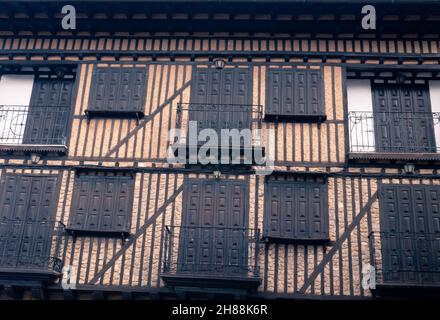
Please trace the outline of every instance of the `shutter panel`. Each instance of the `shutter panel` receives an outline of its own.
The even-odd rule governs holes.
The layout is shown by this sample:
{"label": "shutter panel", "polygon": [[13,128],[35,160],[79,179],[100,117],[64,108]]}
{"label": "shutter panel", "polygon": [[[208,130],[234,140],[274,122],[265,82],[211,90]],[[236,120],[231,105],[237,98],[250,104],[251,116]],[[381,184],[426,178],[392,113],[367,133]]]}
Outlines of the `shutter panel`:
{"label": "shutter panel", "polygon": [[324,205],[324,201],[322,199],[322,188],[318,186],[314,186],[309,189],[311,189],[309,194],[310,198],[310,203],[309,226],[310,232],[309,236],[312,238],[321,238],[325,236],[323,228],[323,224],[325,223],[325,219],[322,215],[322,206]]}
{"label": "shutter panel", "polygon": [[15,198],[20,196],[16,189],[19,184],[19,176],[13,175],[7,175],[2,177],[2,181],[1,188],[2,192],[0,202],[0,219],[13,219],[15,207],[14,209]]}
{"label": "shutter panel", "polygon": [[280,187],[281,186],[273,185],[269,187],[270,189],[270,205],[269,228],[269,232],[275,236],[280,236],[281,234],[280,225],[281,227],[281,209],[282,197]]}
{"label": "shutter panel", "polygon": [[325,184],[320,182],[308,182],[291,180],[280,178],[270,178],[267,182],[265,200],[265,235],[270,238],[290,239],[291,240],[299,239],[324,240],[328,238],[327,196],[327,189]]}
{"label": "shutter panel", "polygon": [[69,228],[73,230],[82,231],[105,232],[115,233],[128,232],[129,230],[134,188],[134,182],[132,177],[120,175],[112,176],[85,174],[81,174],[75,182],[74,197],[73,195],[74,202],[72,207]]}
{"label": "shutter panel", "polygon": [[88,202],[88,206],[86,210],[86,222],[85,227],[89,230],[99,230],[100,226],[99,220],[101,215],[105,216],[107,213],[103,211],[103,199],[106,190],[105,185],[105,181],[100,179],[91,179],[90,183],[92,188],[91,189],[91,194],[87,194],[90,199]]}
{"label": "shutter panel", "polygon": [[295,191],[297,198],[297,203],[298,205],[296,214],[296,218],[297,218],[295,222],[297,226],[295,235],[293,233],[294,238],[299,238],[304,239],[309,237],[309,225],[308,221],[309,207],[308,198],[309,189],[304,185],[295,185]]}
{"label": "shutter panel", "polygon": [[321,110],[323,107],[323,102],[321,101],[322,93],[321,94],[322,87],[321,76],[321,72],[317,70],[307,70],[307,97],[309,102],[307,105],[307,114],[312,115],[319,115],[323,114],[323,110]]}
{"label": "shutter panel", "polygon": [[304,69],[300,71],[296,71],[295,74],[296,85],[295,86],[295,110],[294,108],[295,115],[303,116],[306,115],[308,110],[307,105],[308,101],[307,92],[307,73]]}
{"label": "shutter panel", "polygon": [[146,75],[146,70],[137,68],[133,70],[133,74],[131,77],[129,100],[129,104],[133,110],[144,110],[144,102],[146,94],[146,88],[147,84]]}
{"label": "shutter panel", "polygon": [[70,227],[77,229],[81,229],[85,228],[88,207],[89,205],[89,199],[91,196],[91,191],[93,187],[92,182],[85,179],[77,180],[75,183],[74,193],[72,201],[73,206],[72,207],[70,221]]}
{"label": "shutter panel", "polygon": [[[434,270],[440,270],[440,188],[433,186],[429,186],[427,192],[427,202],[428,206],[427,210],[429,217],[428,216],[429,226],[429,232],[437,239],[432,242],[431,252],[432,254],[432,266]],[[437,283],[440,283],[440,273],[438,272],[433,274],[432,273],[433,278],[432,280]]]}
{"label": "shutter panel", "polygon": [[99,67],[94,70],[92,89],[90,94],[88,111],[109,112],[144,112],[146,89],[146,69],[137,67],[131,68]]}
{"label": "shutter panel", "polygon": [[295,199],[295,194],[296,194],[294,186],[288,185],[281,189],[282,197],[282,202],[283,210],[279,213],[283,215],[278,223],[282,228],[281,234],[285,237],[293,237],[295,233],[294,229],[295,227],[295,218],[296,220],[295,211],[295,206],[297,203]]}
{"label": "shutter panel", "polygon": [[109,70],[101,68],[97,68],[94,72],[93,83],[92,81],[91,99],[89,104],[89,108],[96,110],[104,110],[106,106],[106,100],[111,98],[107,96],[109,92],[106,92],[111,75]]}
{"label": "shutter panel", "polygon": [[278,71],[273,71],[268,73],[268,81],[269,85],[266,90],[268,93],[268,103],[266,107],[266,113],[273,114],[281,114],[282,112],[281,106],[282,100],[282,96],[281,92],[283,88],[282,85],[283,81],[282,80],[283,73]]}
{"label": "shutter panel", "polygon": [[310,69],[269,69],[267,76],[268,79],[267,84],[266,116],[293,117],[309,117],[317,116],[321,118],[324,116],[324,108],[321,71]]}

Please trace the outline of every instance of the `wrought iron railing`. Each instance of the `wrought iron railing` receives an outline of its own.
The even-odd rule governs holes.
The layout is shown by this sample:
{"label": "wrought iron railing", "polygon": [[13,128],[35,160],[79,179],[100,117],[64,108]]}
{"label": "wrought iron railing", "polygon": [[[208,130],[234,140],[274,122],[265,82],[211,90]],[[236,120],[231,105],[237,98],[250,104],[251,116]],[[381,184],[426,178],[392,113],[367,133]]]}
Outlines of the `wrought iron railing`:
{"label": "wrought iron railing", "polygon": [[0,269],[12,270],[47,271],[62,272],[63,264],[61,257],[62,243],[64,239],[65,227],[61,222],[47,221],[19,220],[0,219]]}
{"label": "wrought iron railing", "polygon": [[410,112],[364,112],[356,111],[348,113],[349,140],[350,152],[354,153],[367,152],[402,153],[427,153],[440,152],[440,113]]}
{"label": "wrought iron railing", "polygon": [[407,286],[416,285],[433,285],[440,286],[440,233],[413,233],[391,232],[371,232],[369,236],[370,258],[375,276],[375,284],[403,285]]}
{"label": "wrought iron railing", "polygon": [[261,129],[262,121],[262,108],[260,105],[240,104],[214,104],[192,103],[179,103],[177,106],[176,127],[186,134],[189,129],[189,122],[197,123],[197,133],[204,129],[212,129],[220,136],[222,129],[229,130],[235,129],[239,130],[248,129],[250,130]]}
{"label": "wrought iron railing", "polygon": [[[260,246],[260,234],[258,229],[238,228],[223,228],[203,227],[181,226],[166,226],[165,231],[165,244],[162,259],[162,273],[188,276],[207,275],[216,278],[227,277],[250,278],[258,279],[260,275],[258,254]],[[190,253],[192,245],[194,247],[194,251]]]}
{"label": "wrought iron railing", "polygon": [[44,145],[65,145],[67,129],[70,111],[70,107],[66,106],[36,106],[14,105],[0,105],[0,144],[21,144]]}

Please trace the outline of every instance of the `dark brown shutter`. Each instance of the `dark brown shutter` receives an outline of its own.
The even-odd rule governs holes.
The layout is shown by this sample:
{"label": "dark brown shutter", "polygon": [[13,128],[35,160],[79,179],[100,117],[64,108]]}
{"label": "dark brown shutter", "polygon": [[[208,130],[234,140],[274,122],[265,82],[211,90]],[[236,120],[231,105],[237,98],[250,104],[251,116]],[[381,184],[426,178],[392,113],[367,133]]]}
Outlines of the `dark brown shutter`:
{"label": "dark brown shutter", "polygon": [[50,251],[52,230],[54,226],[55,205],[57,178],[56,176],[38,176],[20,175],[16,174],[12,175],[7,174],[2,177],[0,199],[0,266],[8,267],[31,268],[47,268]]}
{"label": "dark brown shutter", "polygon": [[22,144],[52,144],[62,145],[66,144],[66,138],[68,121],[70,113],[74,80],[72,79],[35,78],[23,137]]}
{"label": "dark brown shutter", "polygon": [[280,177],[267,179],[265,202],[265,236],[272,238],[289,239],[293,240],[297,239],[302,240],[308,239],[315,240],[324,240],[328,238],[327,196],[327,191],[326,184],[321,181],[298,181],[286,179]]}
{"label": "dark brown shutter", "polygon": [[247,228],[246,199],[246,188],[243,180],[186,179],[184,193],[184,211],[182,219],[182,228],[180,236],[180,241],[178,265],[181,271],[206,271],[228,273],[245,272],[247,263],[247,241],[245,228]]}
{"label": "dark brown shutter", "polygon": [[111,176],[82,173],[76,178],[73,199],[73,203],[69,226],[70,229],[82,231],[109,232],[129,232],[133,196],[134,180],[129,174]]}
{"label": "dark brown shutter", "polygon": [[428,89],[428,85],[416,84],[407,85],[401,84],[373,84],[374,108],[374,125],[376,148],[377,152],[435,152],[435,141],[433,127],[433,120],[430,115],[431,111]]}
{"label": "dark brown shutter", "polygon": [[209,128],[219,131],[222,129],[242,129],[251,127],[252,114],[251,97],[251,75],[248,68],[226,68],[221,70],[210,68],[194,68],[193,83],[191,87],[190,118],[191,121],[198,121],[198,130]]}
{"label": "dark brown shutter", "polygon": [[267,80],[266,116],[275,116],[308,117],[324,117],[324,108],[321,70],[305,69],[274,69],[272,68],[268,70]]}
{"label": "dark brown shutter", "polygon": [[99,67],[94,70],[92,87],[90,95],[88,111],[113,112],[133,112],[137,111],[142,112],[144,111],[146,88],[146,78],[147,70],[144,68],[125,68]]}
{"label": "dark brown shutter", "polygon": [[381,236],[383,267],[383,277],[385,282],[414,284],[440,282],[438,271],[440,267],[440,254],[438,240],[440,236],[439,214],[440,200],[440,186],[408,185],[387,185],[383,184],[380,188]]}

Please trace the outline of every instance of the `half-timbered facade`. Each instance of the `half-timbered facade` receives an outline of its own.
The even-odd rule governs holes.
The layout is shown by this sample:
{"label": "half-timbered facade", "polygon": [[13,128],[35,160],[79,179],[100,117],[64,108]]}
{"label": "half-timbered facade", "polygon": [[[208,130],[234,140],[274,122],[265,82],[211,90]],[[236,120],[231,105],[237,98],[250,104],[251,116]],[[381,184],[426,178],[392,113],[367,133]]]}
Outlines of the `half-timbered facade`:
{"label": "half-timbered facade", "polygon": [[[70,1],[76,10],[76,29],[64,30],[61,25],[63,3],[52,1],[0,2],[0,297],[65,299],[142,298],[147,299],[200,297],[232,298],[370,299],[398,295],[438,295],[440,291],[440,60],[440,3],[436,1],[369,1],[377,11],[376,30],[362,29],[362,1],[209,1]],[[251,157],[260,152],[274,164],[262,175],[255,161],[228,164],[170,163],[171,129],[181,129],[185,136],[179,142],[187,150],[201,150],[186,137],[190,122],[197,123],[198,131],[230,129],[262,130],[263,134],[250,140]],[[240,142],[237,154],[242,161],[247,150]]]}

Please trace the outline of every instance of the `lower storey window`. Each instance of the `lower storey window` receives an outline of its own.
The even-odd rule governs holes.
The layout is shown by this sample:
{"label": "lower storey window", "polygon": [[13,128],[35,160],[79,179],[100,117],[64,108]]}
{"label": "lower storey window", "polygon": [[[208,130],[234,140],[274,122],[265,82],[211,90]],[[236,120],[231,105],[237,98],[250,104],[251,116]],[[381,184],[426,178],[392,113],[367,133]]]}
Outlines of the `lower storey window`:
{"label": "lower storey window", "polygon": [[68,229],[72,231],[81,232],[95,232],[124,234],[129,232],[131,212],[133,199],[134,179],[130,172],[82,172],[77,175],[75,182],[70,219]]}
{"label": "lower storey window", "polygon": [[265,220],[264,235],[268,238],[272,239],[293,240],[324,240],[328,239],[327,187],[323,177],[270,176],[267,181],[265,188]]}
{"label": "lower storey window", "polygon": [[380,188],[380,235],[374,234],[373,242],[375,246],[373,251],[375,256],[376,269],[379,275],[379,280],[385,284],[410,285],[440,285],[440,186],[432,185],[409,185],[383,184]]}

